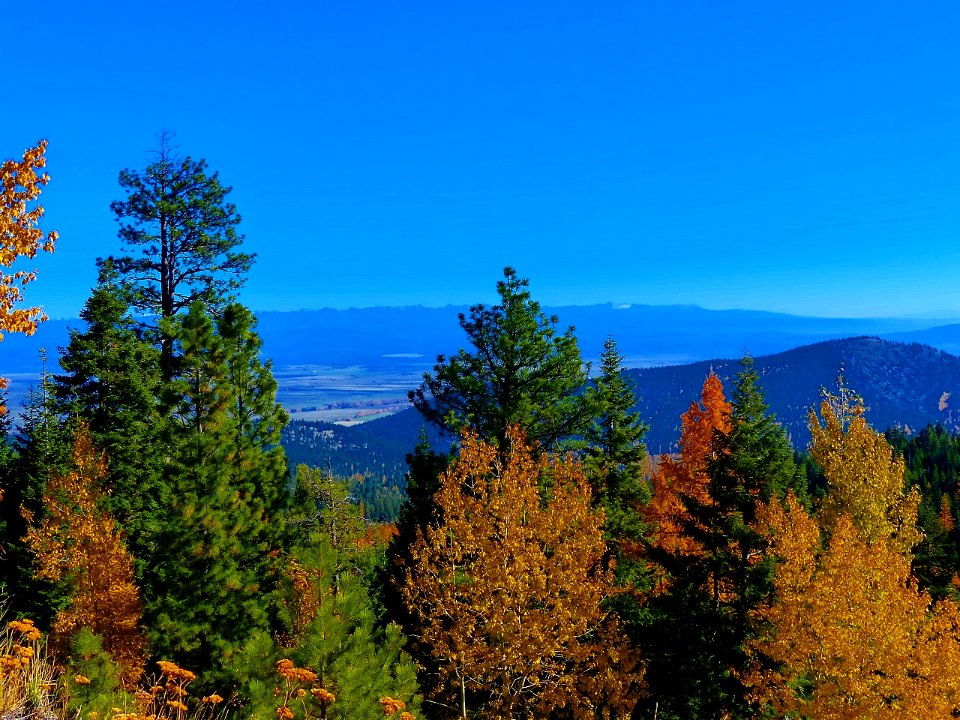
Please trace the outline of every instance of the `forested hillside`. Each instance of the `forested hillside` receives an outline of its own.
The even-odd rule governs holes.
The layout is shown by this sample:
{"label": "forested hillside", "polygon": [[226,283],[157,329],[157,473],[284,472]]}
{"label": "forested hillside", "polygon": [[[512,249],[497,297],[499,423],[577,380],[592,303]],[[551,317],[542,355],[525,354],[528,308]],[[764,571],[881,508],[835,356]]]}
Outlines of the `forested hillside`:
{"label": "forested hillside", "polygon": [[[960,357],[917,343],[901,343],[866,337],[821,342],[774,355],[756,357],[755,362],[771,409],[799,451],[809,443],[808,415],[824,388],[834,387],[840,374],[864,396],[874,427],[901,429],[909,436],[929,424],[940,424],[952,433],[960,429],[960,413],[956,411],[960,390]],[[289,454],[300,462],[332,467],[337,473],[366,475],[377,486],[402,487],[406,465],[404,459],[424,425],[424,419],[413,409],[348,428],[329,425],[292,422],[282,440]],[[652,454],[676,452],[681,430],[679,417],[698,396],[702,379],[713,369],[729,394],[740,365],[736,359],[719,359],[686,365],[624,370],[624,376],[632,385],[638,398],[634,408],[648,426],[644,441]],[[450,437],[430,436],[437,447],[447,447]],[[364,491],[371,498],[372,486]]]}
{"label": "forested hillside", "polygon": [[407,415],[403,413],[380,420],[374,425],[370,423],[348,426],[322,422],[292,421],[282,430],[281,439],[291,469],[303,464],[324,469],[347,482],[355,499],[363,504],[368,518],[379,521],[394,521],[404,498],[408,467],[406,459],[416,444],[420,433],[424,432],[433,448],[449,447],[452,437],[442,436],[435,428],[427,427],[418,414],[419,424],[406,424]]}
{"label": "forested hillside", "polygon": [[[803,449],[809,440],[808,414],[823,388],[834,387],[840,374],[862,395],[869,410],[872,424],[878,428],[901,427],[909,433],[932,423],[940,423],[952,430],[960,428],[960,414],[957,410],[960,390],[960,357],[917,343],[892,342],[873,337],[859,337],[818,343],[755,359],[771,409],[788,432],[797,448]],[[639,398],[638,410],[651,427],[647,435],[647,446],[656,451],[673,452],[680,432],[677,417],[696,397],[701,379],[712,369],[721,379],[726,390],[730,391],[738,369],[737,360],[718,359],[681,366],[627,370],[627,375],[633,381]]]}

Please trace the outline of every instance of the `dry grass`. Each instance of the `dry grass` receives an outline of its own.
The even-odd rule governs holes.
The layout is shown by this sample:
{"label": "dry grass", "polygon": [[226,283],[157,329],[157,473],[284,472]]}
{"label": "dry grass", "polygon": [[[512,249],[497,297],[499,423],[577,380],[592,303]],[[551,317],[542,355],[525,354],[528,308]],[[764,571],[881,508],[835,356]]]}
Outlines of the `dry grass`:
{"label": "dry grass", "polygon": [[28,720],[33,719],[52,720],[63,717],[62,695],[58,690],[57,670],[45,651],[45,645],[40,632],[30,620],[8,622],[0,631],[0,720]]}

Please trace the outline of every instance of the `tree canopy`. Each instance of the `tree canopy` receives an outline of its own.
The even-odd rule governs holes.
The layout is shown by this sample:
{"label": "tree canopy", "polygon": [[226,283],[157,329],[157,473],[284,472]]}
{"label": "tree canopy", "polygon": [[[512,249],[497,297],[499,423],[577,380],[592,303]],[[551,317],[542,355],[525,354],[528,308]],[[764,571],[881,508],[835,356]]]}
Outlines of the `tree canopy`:
{"label": "tree canopy", "polygon": [[[126,197],[110,204],[120,226],[119,236],[127,249],[139,253],[109,257],[98,261],[102,279],[119,278],[130,292],[132,306],[141,312],[161,318],[169,318],[184,311],[198,300],[215,309],[222,308],[232,300],[235,292],[244,282],[255,256],[238,251],[244,237],[236,231],[241,219],[234,205],[226,200],[231,188],[222,185],[216,172],[208,174],[206,161],[176,154],[170,133],[162,133],[155,160],[142,171],[125,169],[119,174],[119,183]],[[173,341],[168,334],[162,334],[163,366],[168,377],[172,372]]]}
{"label": "tree canopy", "polygon": [[[592,509],[590,487],[580,465],[568,458],[551,462],[545,454],[534,456],[517,426],[507,429],[508,452],[504,458],[501,449],[466,431],[458,458],[442,476],[436,499],[444,518],[418,534],[402,591],[409,610],[417,618],[418,636],[438,660],[440,677],[434,687],[436,698],[459,708],[462,718],[478,700],[503,717],[522,715],[543,717],[562,708],[578,717],[595,717],[600,707],[614,707],[617,714],[629,713],[636,699],[631,690],[638,678],[629,658],[620,653],[616,620],[609,620],[601,605],[612,589],[612,574],[601,566],[605,549],[602,511]],[[544,505],[537,490],[545,473],[552,477],[552,499]]]}
{"label": "tree canopy", "polygon": [[432,373],[426,373],[420,387],[410,392],[410,400],[427,420],[455,433],[470,426],[483,438],[505,447],[508,426],[516,425],[524,430],[528,441],[550,449],[566,438],[585,432],[594,416],[590,394],[583,391],[587,376],[572,326],[560,335],[557,316],[546,316],[528,290],[529,281],[519,277],[513,268],[507,267],[497,289],[501,303],[490,307],[480,304],[473,306],[468,315],[460,313],[459,321],[473,349],[462,349],[452,357],[439,356]]}

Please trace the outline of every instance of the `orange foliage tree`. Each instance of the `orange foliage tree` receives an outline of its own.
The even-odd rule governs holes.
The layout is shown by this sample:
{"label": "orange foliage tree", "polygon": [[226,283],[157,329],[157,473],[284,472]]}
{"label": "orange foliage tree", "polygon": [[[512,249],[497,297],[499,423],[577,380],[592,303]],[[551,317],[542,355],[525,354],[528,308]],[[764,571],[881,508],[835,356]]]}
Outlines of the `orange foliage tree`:
{"label": "orange foliage tree", "polygon": [[63,475],[54,474],[47,484],[44,495],[45,516],[41,522],[29,528],[26,540],[37,555],[38,576],[55,582],[65,580],[70,589],[70,606],[58,613],[52,630],[61,646],[82,627],[88,627],[102,638],[104,649],[111,653],[122,670],[125,683],[131,684],[142,674],[146,643],[139,627],[142,610],[140,594],[134,582],[132,557],[127,553],[112,517],[101,508],[102,492],[100,485],[106,474],[106,462],[93,446],[87,426],[80,424],[77,430],[72,455],[73,471]]}
{"label": "orange foliage tree", "polygon": [[[52,252],[57,235],[54,230],[44,235],[37,225],[45,212],[40,205],[30,206],[39,196],[50,177],[45,173],[39,173],[46,165],[46,141],[40,141],[36,146],[25,151],[22,160],[7,160],[0,164],[0,267],[9,268],[20,257],[33,258],[41,250]],[[22,288],[36,278],[36,272],[20,270],[9,274],[0,273],[0,339],[3,332],[20,332],[31,334],[36,330],[37,324],[45,318],[40,308],[16,308],[22,297]]]}
{"label": "orange foliage tree", "polygon": [[[44,211],[40,205],[30,206],[39,196],[42,189],[49,180],[49,175],[38,172],[46,166],[46,141],[40,141],[36,147],[25,150],[22,160],[9,159],[0,164],[0,268],[9,268],[21,257],[32,259],[41,250],[52,252],[57,235],[55,231],[45,234],[37,227]],[[36,331],[38,323],[46,319],[39,307],[17,308],[22,298],[22,288],[36,279],[36,271],[17,270],[11,273],[0,272],[0,341],[4,332],[21,332],[29,335]],[[0,377],[0,390],[7,388],[8,380]],[[0,402],[0,415],[7,410]],[[0,500],[3,494],[0,488]]]}
{"label": "orange foliage tree", "polygon": [[[545,716],[561,707],[576,716],[593,717],[609,712],[627,717],[634,703],[639,676],[635,662],[623,648],[616,619],[608,618],[600,604],[611,591],[612,575],[601,566],[606,546],[602,535],[603,513],[592,509],[589,485],[580,464],[566,458],[553,461],[528,447],[515,425],[508,432],[509,450],[506,454],[470,433],[464,433],[459,458],[442,476],[436,499],[442,520],[421,531],[412,547],[413,566],[408,568],[402,594],[419,627],[416,632],[435,657],[441,676],[436,685],[438,698],[459,707],[464,718],[470,706],[478,706],[498,717]],[[549,477],[550,497],[544,501],[537,487]]]}
{"label": "orange foliage tree", "polygon": [[657,469],[652,478],[652,499],[646,510],[646,519],[651,526],[650,541],[652,546],[668,553],[695,554],[701,551],[686,529],[691,520],[684,498],[703,504],[708,504],[710,479],[707,469],[714,452],[714,438],[717,433],[728,434],[731,428],[732,404],[726,400],[721,381],[715,373],[710,372],[703,385],[700,402],[692,402],[688,411],[681,415],[682,433],[679,443],[680,451],[677,457],[662,455]]}
{"label": "orange foliage tree", "polygon": [[756,700],[768,703],[778,716],[839,720],[895,718],[952,718],[960,712],[960,612],[951,600],[934,603],[911,576],[912,545],[919,538],[916,529],[917,499],[904,491],[902,461],[894,457],[885,439],[866,424],[861,403],[847,404],[830,395],[821,406],[822,424],[814,415],[811,419],[813,438],[811,453],[823,467],[831,492],[818,518],[811,517],[791,495],[785,506],[776,499],[766,506],[757,521],[765,530],[779,562],[774,578],[777,600],[756,610],[755,617],[767,631],[749,644],[756,662],[748,681]]}

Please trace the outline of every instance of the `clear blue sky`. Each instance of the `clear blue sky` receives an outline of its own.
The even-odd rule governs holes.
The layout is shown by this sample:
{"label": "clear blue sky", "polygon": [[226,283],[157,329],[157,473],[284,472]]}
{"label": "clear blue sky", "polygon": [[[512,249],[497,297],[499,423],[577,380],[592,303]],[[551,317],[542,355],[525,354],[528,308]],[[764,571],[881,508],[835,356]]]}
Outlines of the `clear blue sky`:
{"label": "clear blue sky", "polygon": [[75,316],[95,281],[94,258],[121,251],[109,203],[119,197],[118,170],[145,167],[159,130],[172,130],[183,153],[205,158],[233,190],[248,248],[260,256],[241,299],[256,310],[491,301],[503,265],[514,265],[543,304],[676,303],[848,316],[960,312],[960,2],[707,2],[371,2],[367,0],[239,3],[43,2],[6,4],[0,16],[7,80],[0,116],[0,157],[12,157],[42,137],[50,139],[45,225],[62,233],[56,254],[37,263],[42,276],[28,291],[53,316]]}

